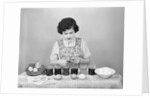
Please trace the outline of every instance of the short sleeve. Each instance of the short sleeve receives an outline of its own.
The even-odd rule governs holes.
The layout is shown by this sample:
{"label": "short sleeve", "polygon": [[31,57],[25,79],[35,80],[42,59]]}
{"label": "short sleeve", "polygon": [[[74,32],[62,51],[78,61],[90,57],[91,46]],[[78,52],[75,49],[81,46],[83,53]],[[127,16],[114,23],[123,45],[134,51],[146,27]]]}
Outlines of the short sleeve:
{"label": "short sleeve", "polygon": [[53,60],[57,60],[58,58],[59,53],[59,49],[58,42],[55,42],[53,47],[52,50],[50,57],[51,62]]}
{"label": "short sleeve", "polygon": [[91,54],[89,50],[88,46],[85,40],[82,39],[81,42],[81,50],[82,48],[84,58],[87,58],[91,56]]}

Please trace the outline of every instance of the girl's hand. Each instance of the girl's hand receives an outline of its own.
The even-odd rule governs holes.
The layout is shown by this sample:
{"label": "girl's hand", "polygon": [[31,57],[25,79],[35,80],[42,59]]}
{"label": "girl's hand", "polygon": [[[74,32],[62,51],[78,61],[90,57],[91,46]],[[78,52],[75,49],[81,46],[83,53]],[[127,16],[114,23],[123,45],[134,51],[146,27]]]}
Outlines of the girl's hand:
{"label": "girl's hand", "polygon": [[79,57],[72,57],[71,62],[76,63],[74,64],[79,64],[81,60],[81,58]]}
{"label": "girl's hand", "polygon": [[61,66],[63,66],[67,65],[67,61],[62,59],[60,60],[58,60],[58,64]]}

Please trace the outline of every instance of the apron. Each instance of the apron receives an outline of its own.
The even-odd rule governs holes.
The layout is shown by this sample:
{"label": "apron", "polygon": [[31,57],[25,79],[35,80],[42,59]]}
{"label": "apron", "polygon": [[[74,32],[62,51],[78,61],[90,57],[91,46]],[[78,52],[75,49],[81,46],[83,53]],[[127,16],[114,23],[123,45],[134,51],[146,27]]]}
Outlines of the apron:
{"label": "apron", "polygon": [[[59,57],[60,59],[64,59],[68,61],[71,60],[72,57],[79,57],[83,58],[83,53],[81,49],[81,38],[75,38],[75,42],[76,40],[75,45],[76,46],[70,47],[65,47],[63,41],[63,39],[62,39],[58,41],[59,49]],[[73,65],[75,64],[69,63],[66,65],[70,68],[74,69],[75,67],[75,70],[79,68],[79,69],[78,73],[82,73],[87,74],[87,68],[86,70],[87,66],[88,65],[83,65],[79,64],[76,66]]]}
{"label": "apron", "polygon": [[62,39],[58,41],[59,49],[59,58],[62,59],[69,60],[73,57],[82,57],[83,55],[81,54],[83,54],[81,50],[81,38],[75,38],[75,42],[76,40],[75,45],[76,46],[70,47],[66,47],[63,42],[63,39]]}

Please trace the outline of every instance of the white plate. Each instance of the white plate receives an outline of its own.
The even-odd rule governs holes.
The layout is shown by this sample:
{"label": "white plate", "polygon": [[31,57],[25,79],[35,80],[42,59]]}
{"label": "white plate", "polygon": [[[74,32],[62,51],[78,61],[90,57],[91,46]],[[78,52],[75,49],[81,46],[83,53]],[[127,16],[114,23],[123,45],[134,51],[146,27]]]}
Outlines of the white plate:
{"label": "white plate", "polygon": [[40,84],[45,81],[47,81],[47,77],[43,76],[29,76],[28,78],[27,76],[28,83]]}

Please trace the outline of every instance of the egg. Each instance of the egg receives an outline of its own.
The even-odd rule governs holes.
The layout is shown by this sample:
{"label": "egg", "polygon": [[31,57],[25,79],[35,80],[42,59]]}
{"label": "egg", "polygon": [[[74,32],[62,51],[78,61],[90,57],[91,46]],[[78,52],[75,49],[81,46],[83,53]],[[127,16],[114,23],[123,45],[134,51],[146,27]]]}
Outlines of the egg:
{"label": "egg", "polygon": [[35,65],[36,68],[40,68],[41,66],[41,65],[38,61]]}
{"label": "egg", "polygon": [[35,68],[34,67],[33,72],[37,72],[38,70],[39,69]]}
{"label": "egg", "polygon": [[80,79],[85,79],[86,77],[87,76],[83,74],[79,74],[78,77]]}
{"label": "egg", "polygon": [[29,71],[33,71],[33,68],[31,67],[28,68]]}
{"label": "egg", "polygon": [[59,80],[63,79],[62,78],[62,76],[60,75],[56,75],[54,78],[54,79]]}
{"label": "egg", "polygon": [[73,79],[77,79],[77,75],[76,74],[72,74],[71,77]]}

